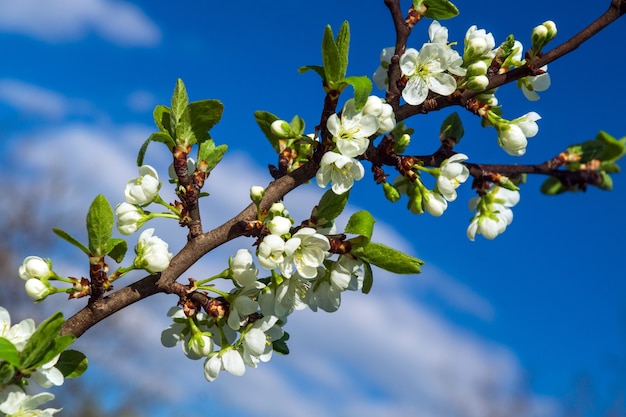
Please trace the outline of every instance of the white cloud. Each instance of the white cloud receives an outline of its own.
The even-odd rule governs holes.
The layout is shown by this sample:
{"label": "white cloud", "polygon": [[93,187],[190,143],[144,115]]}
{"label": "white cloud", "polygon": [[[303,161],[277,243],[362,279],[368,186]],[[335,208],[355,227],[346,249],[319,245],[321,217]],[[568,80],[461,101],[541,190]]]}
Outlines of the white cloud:
{"label": "white cloud", "polygon": [[106,40],[122,46],[153,46],[159,43],[161,34],[157,25],[136,6],[128,2],[109,0],[22,0],[0,2],[0,31],[19,33],[49,42],[62,42],[79,40],[91,32],[95,32],[99,36]]}
{"label": "white cloud", "polygon": [[151,111],[157,103],[157,99],[154,94],[147,91],[142,90],[138,90],[133,92],[128,96],[127,100],[127,104],[130,109],[134,111],[139,113]]}
{"label": "white cloud", "polygon": [[52,119],[59,119],[68,113],[70,105],[67,99],[62,95],[52,91],[34,85],[11,79],[0,79],[0,100],[20,111]]}

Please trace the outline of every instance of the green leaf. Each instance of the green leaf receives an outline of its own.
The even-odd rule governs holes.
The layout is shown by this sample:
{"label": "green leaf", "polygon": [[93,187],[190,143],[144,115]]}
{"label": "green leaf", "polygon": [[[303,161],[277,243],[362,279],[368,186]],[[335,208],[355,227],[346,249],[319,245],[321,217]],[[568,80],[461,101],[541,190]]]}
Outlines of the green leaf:
{"label": "green leaf", "polygon": [[350,36],[350,30],[348,21],[344,21],[337,35],[336,41],[337,49],[339,53],[340,65],[340,69],[341,77],[344,78],[347,71],[349,50]]}
{"label": "green leaf", "polygon": [[88,212],[86,221],[88,234],[89,247],[89,251],[91,255],[103,256],[107,255],[108,243],[113,231],[114,221],[114,215],[110,205],[104,196],[100,194],[93,201]]}
{"label": "green leaf", "polygon": [[279,139],[272,133],[271,128],[271,124],[275,121],[280,119],[277,116],[271,113],[264,111],[254,111],[254,117],[257,123],[267,138],[270,142],[275,151],[275,152],[279,153],[280,151]]}
{"label": "green leaf", "polygon": [[440,140],[444,140],[449,138],[453,139],[456,144],[459,143],[464,134],[464,129],[460,118],[457,112],[453,112],[443,121],[440,130]]}
{"label": "green leaf", "polygon": [[20,356],[18,351],[16,347],[7,339],[3,337],[0,337],[0,362],[3,361],[15,366],[19,368],[20,362]]}
{"label": "green leaf", "polygon": [[0,362],[0,386],[2,386],[12,382],[16,374],[16,366],[13,365],[7,362]]}
{"label": "green leaf", "polygon": [[108,243],[107,248],[107,253],[115,262],[119,263],[123,260],[128,249],[128,244],[126,240],[118,238],[111,238]]}
{"label": "green leaf", "polygon": [[157,105],[153,112],[153,117],[156,125],[161,132],[169,133],[170,137],[175,136],[175,132],[172,127],[171,120],[171,113],[170,108],[164,105]]}
{"label": "green leaf", "polygon": [[289,123],[292,130],[296,135],[303,135],[304,133],[305,127],[305,123],[303,119],[302,119],[297,115],[295,115],[292,119],[290,123]]}
{"label": "green leaf", "polygon": [[354,88],[354,92],[355,104],[356,111],[362,110],[372,90],[372,83],[370,79],[366,76],[352,76],[344,78],[344,82],[350,85]]}
{"label": "green leaf", "polygon": [[302,74],[309,71],[313,71],[317,73],[322,79],[324,82],[325,78],[325,75],[323,66],[315,65],[311,65],[307,66],[299,67],[298,72]]}
{"label": "green leaf", "polygon": [[188,104],[188,97],[186,89],[182,79],[178,78],[176,83],[171,102],[171,110],[170,121],[171,125],[174,129],[172,130],[178,131],[178,122],[182,117],[185,110]]}
{"label": "green leaf", "polygon": [[324,32],[322,47],[322,59],[326,83],[329,89],[336,89],[336,85],[342,80],[345,75],[342,71],[342,67],[340,53],[334,38],[330,25],[327,25]]}
{"label": "green leaf", "polygon": [[61,371],[65,378],[74,378],[83,374],[88,369],[88,360],[84,354],[75,350],[67,350],[61,353],[59,360],[55,366],[57,368]]}
{"label": "green leaf", "polygon": [[368,243],[370,244],[353,249],[351,253],[362,260],[385,270],[398,274],[416,274],[421,272],[422,261],[409,255],[378,243]]}
{"label": "green leaf", "polygon": [[73,335],[65,335],[57,337],[53,340],[43,358],[40,362],[44,364],[50,361],[56,356],[62,352],[75,341],[76,337]]}
{"label": "green leaf", "polygon": [[367,294],[370,292],[373,285],[373,275],[371,265],[367,262],[363,262],[364,275],[363,279],[362,292],[363,294]]}
{"label": "green leaf", "polygon": [[168,132],[160,131],[158,132],[152,133],[150,137],[143,143],[139,151],[137,159],[137,166],[142,166],[146,151],[149,145],[152,141],[159,142],[166,144],[171,151],[176,145],[175,141]]}
{"label": "green leaf", "polygon": [[203,100],[190,103],[188,106],[191,117],[191,121],[192,129],[198,140],[198,143],[202,143],[207,137],[208,131],[220,121],[223,113],[224,105],[218,100]]}
{"label": "green leaf", "polygon": [[549,177],[544,182],[541,187],[541,192],[546,195],[555,195],[560,194],[568,190],[561,182],[561,181],[554,177]]}
{"label": "green leaf", "polygon": [[85,253],[85,254],[90,255],[90,253],[89,249],[76,239],[67,232],[61,229],[57,228],[52,228],[53,232],[59,237],[71,244],[75,246]]}
{"label": "green leaf", "polygon": [[58,337],[61,327],[64,322],[63,316],[61,312],[56,312],[51,316],[40,324],[28,340],[22,351],[20,369],[32,369],[44,364],[43,360],[46,354],[53,344],[54,339]]}
{"label": "green leaf", "polygon": [[604,131],[600,131],[596,136],[596,140],[603,145],[603,149],[601,153],[598,158],[602,161],[614,161],[620,159],[626,152],[626,137],[619,140],[610,135]]}
{"label": "green leaf", "polygon": [[207,140],[200,145],[198,152],[198,162],[203,160],[208,164],[207,170],[208,172],[212,171],[217,164],[221,161],[224,155],[227,150],[227,145],[223,144],[216,147],[213,140]]}
{"label": "green leaf", "polygon": [[368,243],[371,238],[375,221],[373,217],[368,211],[363,210],[353,214],[350,218],[347,224],[345,229],[345,233],[358,235],[363,236]]}
{"label": "green leaf", "polygon": [[274,351],[281,354],[289,354],[289,350],[288,346],[286,342],[290,337],[289,333],[285,332],[284,332],[282,337],[281,338],[277,340],[272,342],[273,348]]}
{"label": "green leaf", "polygon": [[316,215],[319,224],[324,224],[328,221],[332,221],[342,213],[348,201],[349,195],[349,191],[340,195],[336,194],[330,189],[325,192],[317,206]]}
{"label": "green leaf", "polygon": [[602,182],[598,185],[598,189],[599,188],[606,191],[611,191],[613,188],[613,181],[611,177],[605,172],[600,172],[601,178],[602,176]]}
{"label": "green leaf", "polygon": [[432,19],[441,20],[452,18],[458,15],[459,11],[457,7],[451,2],[447,0],[424,0],[422,3],[427,6],[427,10],[424,16]]}

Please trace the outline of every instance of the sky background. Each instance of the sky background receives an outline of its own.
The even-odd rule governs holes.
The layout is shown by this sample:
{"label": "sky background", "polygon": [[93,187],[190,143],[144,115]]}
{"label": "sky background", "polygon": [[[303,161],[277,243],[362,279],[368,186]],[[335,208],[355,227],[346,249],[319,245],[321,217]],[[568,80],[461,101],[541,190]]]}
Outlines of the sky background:
{"label": "sky background", "polygon": [[[587,416],[602,416],[626,391],[626,275],[624,266],[626,181],[616,174],[612,193],[591,189],[586,192],[545,198],[538,191],[543,178],[529,178],[514,209],[514,221],[498,239],[469,241],[464,234],[471,216],[466,203],[474,194],[467,183],[441,218],[408,213],[405,200],[391,205],[369,177],[356,185],[346,214],[367,208],[377,220],[373,238],[427,261],[420,276],[393,276],[377,270],[371,294],[347,293],[338,313],[301,311],[289,318],[291,355],[279,356],[238,378],[224,373],[211,385],[202,377],[202,362],[190,362],[179,350],[160,347],[160,332],[170,323],[164,313],[177,301],[162,294],[136,304],[89,331],[77,344],[90,358],[91,367],[83,380],[100,390],[110,409],[139,391],[152,405],[137,407],[151,415],[288,416],[560,416],[575,408]],[[321,63],[320,44],[326,23],[336,30],[347,19],[352,31],[348,75],[371,75],[378,65],[379,51],[394,43],[393,26],[382,1],[185,2],[86,0],[0,0],[0,163],[5,211],[15,197],[30,203],[22,221],[32,216],[55,219],[55,226],[84,237],[83,218],[93,197],[102,192],[113,205],[123,200],[124,183],[138,174],[134,163],[139,146],[155,130],[151,113],[156,104],[168,104],[177,77],[183,78],[192,100],[215,98],[225,103],[224,118],[211,132],[216,143],[230,145],[224,161],[213,172],[205,188],[212,196],[202,203],[205,229],[222,223],[248,204],[248,187],[268,184],[267,163],[276,163],[275,155],[253,119],[254,110],[266,110],[288,120],[296,114],[304,118],[311,132],[319,118],[324,96],[317,75],[296,73],[300,66]],[[539,163],[551,158],[571,144],[594,138],[600,128],[619,138],[626,135],[624,70],[626,61],[619,42],[624,36],[626,25],[620,20],[570,54],[549,66],[553,86],[535,103],[528,102],[515,86],[505,86],[497,92],[505,117],[512,119],[532,110],[540,113],[539,130],[522,159],[508,156],[497,146],[495,130],[481,128],[477,118],[459,109],[467,133],[456,150],[468,154],[471,162]],[[449,40],[461,43],[466,30],[472,23],[493,33],[498,45],[511,32],[528,48],[531,28],[551,18],[560,30],[553,46],[564,41],[604,12],[609,2],[558,1],[531,6],[505,0],[487,7],[459,0],[460,17],[442,23],[449,28]],[[409,153],[428,154],[437,148],[440,122],[455,109],[447,109],[407,121],[416,130]],[[46,253],[32,253],[30,247],[17,248],[17,264],[27,255],[53,256],[56,272],[70,276],[87,275],[86,265],[74,250],[58,244]],[[253,242],[241,240],[219,248],[182,277],[206,277],[225,268],[227,257]],[[324,192],[312,183],[288,195],[283,203],[299,222]],[[174,251],[183,246],[185,233],[171,222],[151,223]],[[160,144],[152,144],[145,159],[167,179],[168,154]],[[61,309],[68,315],[81,307],[81,300],[68,303],[59,295],[34,308]],[[416,27],[408,45],[419,48],[427,39],[428,19]],[[33,307],[25,301],[14,320],[25,317]]]}

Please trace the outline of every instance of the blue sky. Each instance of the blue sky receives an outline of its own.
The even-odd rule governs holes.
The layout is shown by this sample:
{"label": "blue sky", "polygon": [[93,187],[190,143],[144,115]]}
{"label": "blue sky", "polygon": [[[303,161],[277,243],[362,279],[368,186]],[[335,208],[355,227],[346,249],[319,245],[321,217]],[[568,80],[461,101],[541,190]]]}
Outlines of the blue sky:
{"label": "blue sky", "polygon": [[[537,192],[542,179],[529,178],[506,233],[493,241],[468,242],[464,233],[471,215],[465,202],[474,194],[467,183],[443,217],[413,216],[402,203],[389,204],[368,177],[355,188],[350,210],[369,209],[378,220],[374,237],[426,260],[422,276],[377,275],[371,295],[346,295],[341,310],[333,314],[302,312],[289,321],[292,355],[275,358],[240,378],[226,375],[213,384],[203,383],[201,364],[187,360],[178,349],[163,349],[158,342],[171,299],[159,295],[113,317],[110,331],[97,326],[79,342],[93,362],[88,381],[110,381],[119,376],[154,397],[163,410],[182,410],[181,397],[194,398],[228,416],[307,415],[481,416],[498,406],[510,410],[520,386],[528,388],[524,398],[535,416],[559,415],[581,374],[589,374],[600,405],[590,416],[599,415],[616,391],[625,392],[626,276],[624,264],[626,181],[616,174],[612,193],[597,190],[549,198]],[[122,200],[124,183],[137,174],[133,165],[138,147],[153,130],[151,111],[155,104],[168,104],[176,78],[185,80],[191,99],[217,98],[226,105],[222,122],[211,131],[215,141],[231,147],[224,161],[211,176],[206,188],[212,195],[203,214],[206,226],[218,225],[246,203],[248,186],[270,182],[265,166],[276,158],[251,116],[255,110],[266,110],[288,119],[298,113],[311,129],[319,118],[323,97],[318,76],[296,73],[301,65],[320,64],[320,39],[326,23],[337,29],[344,20],[350,21],[352,37],[348,75],[371,75],[378,65],[379,50],[393,43],[392,23],[382,1],[271,2],[167,2],[91,0],[0,1],[0,41],[4,58],[0,66],[0,140],[2,175],[25,187],[44,181],[62,185],[70,199],[59,200],[59,213],[84,213],[94,195],[103,192],[113,204]],[[508,119],[536,110],[541,116],[539,134],[530,140],[527,155],[516,160],[497,147],[495,131],[480,128],[478,119],[460,111],[467,133],[457,150],[468,154],[472,162],[539,163],[556,155],[571,143],[592,139],[600,128],[619,138],[626,135],[623,76],[626,60],[616,45],[626,28],[620,20],[574,52],[549,66],[553,84],[537,103],[528,102],[513,85],[497,92]],[[472,23],[493,33],[498,44],[511,32],[527,46],[531,27],[552,18],[560,29],[555,43],[564,41],[604,11],[609,3],[575,1],[548,1],[535,10],[508,0],[487,8],[459,1],[460,17],[442,23],[450,28],[450,40],[461,40]],[[446,109],[408,122],[416,129],[410,151],[421,155],[435,150],[439,124],[452,110]],[[284,202],[291,212],[304,217],[323,191],[313,184],[289,195]],[[225,246],[189,272],[189,276],[222,270],[226,258],[248,241]],[[70,276],[87,274],[69,253],[60,252],[54,267]],[[173,249],[182,245],[184,237],[174,225],[156,222],[158,235],[171,237]],[[154,145],[145,159],[166,176],[167,155]],[[418,48],[427,38],[427,21],[417,26],[408,44]],[[74,216],[59,216],[60,227],[81,233]],[[109,354],[130,346],[135,353],[116,362]],[[79,307],[57,299],[50,302],[70,313]],[[180,383],[182,377],[191,381],[186,393]],[[124,391],[112,389],[110,398],[115,399]],[[172,381],[172,390],[160,382]]]}

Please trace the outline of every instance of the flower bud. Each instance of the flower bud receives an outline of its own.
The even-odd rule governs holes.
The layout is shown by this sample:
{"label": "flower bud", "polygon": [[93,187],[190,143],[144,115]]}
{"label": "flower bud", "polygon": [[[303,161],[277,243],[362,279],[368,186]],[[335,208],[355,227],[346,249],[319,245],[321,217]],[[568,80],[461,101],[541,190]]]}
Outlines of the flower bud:
{"label": "flower bud", "polygon": [[[544,46],[556,35],[556,28],[553,23],[547,26],[544,24],[536,26],[532,31],[531,36],[532,45],[533,51],[535,55],[539,53]],[[553,29],[552,36],[551,35],[550,29]]]}
{"label": "flower bud", "polygon": [[521,128],[514,124],[503,124],[496,127],[500,136],[498,137],[500,146],[510,155],[515,156],[521,156],[525,154],[527,145],[527,140]]}
{"label": "flower bud", "polygon": [[284,214],[285,210],[285,208],[284,204],[280,203],[276,202],[278,203],[273,203],[271,207],[269,209],[268,214],[274,216],[278,215],[279,216]]}
{"label": "flower bud", "polygon": [[481,61],[477,61],[468,66],[466,74],[466,77],[469,78],[479,75],[486,75],[487,73],[488,67],[484,60],[483,62],[481,59]]}
{"label": "flower bud", "polygon": [[19,267],[19,275],[22,279],[27,280],[33,278],[39,279],[46,278],[50,275],[50,267],[48,263],[40,257],[34,256],[30,256],[24,259],[23,265]]}
{"label": "flower bud", "polygon": [[385,196],[390,202],[394,203],[398,201],[399,201],[400,197],[401,197],[399,191],[391,184],[387,182],[382,183],[382,184]]}
{"label": "flower bud", "polygon": [[120,233],[124,235],[129,235],[138,230],[138,228],[142,226],[144,222],[144,216],[142,210],[137,206],[124,202],[116,205],[115,212],[118,218],[117,227]]}
{"label": "flower bud", "polygon": [[545,41],[548,42],[552,40],[557,34],[557,28],[555,22],[549,20],[545,21],[542,25],[548,30],[547,40]]}
{"label": "flower bud", "polygon": [[38,279],[34,278],[31,278],[26,281],[25,286],[26,293],[32,298],[36,300],[41,300],[47,297],[51,293],[48,287]]}
{"label": "flower bud", "polygon": [[279,216],[275,216],[267,223],[267,227],[272,234],[280,236],[287,234],[290,230],[292,225],[291,220],[285,217]]}
{"label": "flower bud", "polygon": [[294,134],[289,123],[283,120],[275,120],[270,127],[272,133],[276,136],[280,138],[291,138]]}
{"label": "flower bud", "polygon": [[438,217],[443,214],[447,207],[447,201],[441,194],[434,192],[429,192],[424,194],[423,199],[423,207],[427,212],[433,216]]}
{"label": "flower bud", "polygon": [[250,197],[253,203],[257,205],[260,203],[264,195],[265,191],[265,189],[261,186],[252,186],[250,189]]}
{"label": "flower bud", "polygon": [[394,147],[394,151],[398,154],[402,154],[409,145],[411,140],[410,135],[408,134],[403,134],[401,137],[396,140],[395,139]]}
{"label": "flower bud", "polygon": [[199,357],[207,357],[213,350],[213,342],[210,336],[204,333],[193,337],[191,339],[189,342],[189,350]]}
{"label": "flower bud", "polygon": [[484,91],[487,87],[489,83],[489,80],[486,75],[479,75],[470,78],[464,86],[466,89],[474,91]]}

